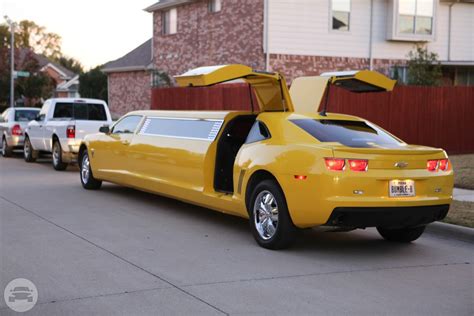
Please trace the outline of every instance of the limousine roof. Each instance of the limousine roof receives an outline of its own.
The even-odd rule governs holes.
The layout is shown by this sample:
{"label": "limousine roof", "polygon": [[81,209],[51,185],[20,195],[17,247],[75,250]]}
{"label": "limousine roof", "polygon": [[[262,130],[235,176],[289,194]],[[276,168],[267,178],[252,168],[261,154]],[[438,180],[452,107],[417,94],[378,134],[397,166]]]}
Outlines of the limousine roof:
{"label": "limousine roof", "polygon": [[173,118],[196,119],[214,119],[223,120],[229,115],[235,116],[245,114],[250,114],[253,112],[247,111],[191,111],[177,110],[173,111],[161,110],[141,110],[137,111],[132,111],[126,115],[140,115],[150,117],[160,117]]}

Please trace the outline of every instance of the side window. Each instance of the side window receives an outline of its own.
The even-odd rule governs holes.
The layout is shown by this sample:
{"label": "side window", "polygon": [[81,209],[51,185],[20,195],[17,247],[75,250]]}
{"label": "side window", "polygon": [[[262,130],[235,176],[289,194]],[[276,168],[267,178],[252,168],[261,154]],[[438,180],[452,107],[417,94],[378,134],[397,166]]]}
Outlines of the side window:
{"label": "side window", "polygon": [[112,131],[113,134],[128,133],[133,133],[136,129],[142,118],[141,116],[133,115],[124,118],[118,122],[113,126]]}
{"label": "side window", "polygon": [[222,120],[205,120],[191,119],[169,118],[161,118],[153,117],[151,118],[147,118],[140,131],[141,134],[150,135],[170,137],[196,139],[214,141],[222,125]]}
{"label": "side window", "polygon": [[263,140],[268,139],[271,137],[270,133],[268,129],[264,123],[259,121],[256,121],[252,127],[249,133],[245,142],[246,143],[251,143]]}
{"label": "side window", "polygon": [[39,114],[36,119],[36,121],[44,121],[45,119],[45,114]]}

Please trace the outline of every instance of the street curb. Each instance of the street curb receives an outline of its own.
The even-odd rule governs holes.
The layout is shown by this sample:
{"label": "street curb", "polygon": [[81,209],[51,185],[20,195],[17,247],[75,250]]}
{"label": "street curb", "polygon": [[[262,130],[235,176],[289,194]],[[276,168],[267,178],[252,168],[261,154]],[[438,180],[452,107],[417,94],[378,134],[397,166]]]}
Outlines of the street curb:
{"label": "street curb", "polygon": [[441,235],[450,238],[464,241],[474,243],[474,229],[457,225],[440,222],[435,222],[427,226],[426,232]]}

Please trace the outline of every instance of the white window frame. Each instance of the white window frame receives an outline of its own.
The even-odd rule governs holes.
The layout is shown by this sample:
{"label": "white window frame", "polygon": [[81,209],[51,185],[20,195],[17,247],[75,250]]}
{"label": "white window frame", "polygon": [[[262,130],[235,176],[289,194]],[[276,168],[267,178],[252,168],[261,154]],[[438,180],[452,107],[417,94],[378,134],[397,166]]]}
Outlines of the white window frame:
{"label": "white window frame", "polygon": [[348,29],[346,30],[337,29],[333,29],[333,14],[332,5],[334,0],[330,0],[329,3],[329,31],[331,32],[342,33],[346,34],[351,32],[351,27],[352,21],[351,23],[352,17],[352,0],[349,0],[349,6],[350,4],[349,11],[349,22]]}
{"label": "white window frame", "polygon": [[387,36],[388,40],[403,41],[411,41],[415,42],[422,41],[428,42],[429,41],[434,41],[436,38],[437,12],[439,4],[439,0],[433,0],[432,30],[431,34],[416,34],[416,10],[415,13],[414,33],[403,33],[399,32],[399,0],[391,0],[389,4],[390,5],[389,10]]}
{"label": "white window frame", "polygon": [[177,33],[178,27],[178,15],[177,8],[171,8],[167,10],[162,12],[162,34],[165,35],[172,35]]}

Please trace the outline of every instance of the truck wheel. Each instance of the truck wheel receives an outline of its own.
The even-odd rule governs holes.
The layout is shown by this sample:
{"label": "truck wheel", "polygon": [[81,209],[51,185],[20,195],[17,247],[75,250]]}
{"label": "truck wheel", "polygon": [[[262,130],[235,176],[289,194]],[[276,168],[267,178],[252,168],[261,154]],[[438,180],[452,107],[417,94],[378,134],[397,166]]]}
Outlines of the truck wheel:
{"label": "truck wheel", "polygon": [[34,150],[32,146],[28,136],[25,137],[24,146],[24,160],[27,162],[32,162],[36,161],[38,155],[38,151]]}
{"label": "truck wheel", "polygon": [[411,242],[419,238],[423,233],[426,227],[427,226],[420,226],[418,227],[410,227],[398,229],[390,229],[381,227],[377,227],[377,230],[379,233],[385,240],[395,242],[401,242],[406,243]]}
{"label": "truck wheel", "polygon": [[68,164],[63,162],[62,157],[62,149],[60,144],[59,141],[55,140],[53,144],[52,156],[53,166],[55,170],[61,171],[66,169],[68,165]]}
{"label": "truck wheel", "polygon": [[9,157],[11,156],[13,152],[13,148],[8,146],[5,136],[2,139],[2,146],[1,155],[4,157]]}
{"label": "truck wheel", "polygon": [[294,225],[289,214],[284,194],[278,184],[272,180],[264,180],[255,186],[252,193],[249,205],[249,209],[250,225],[253,236],[259,245],[265,248],[274,250],[279,249],[283,249],[289,247],[294,240],[297,229]]}
{"label": "truck wheel", "polygon": [[85,149],[82,154],[79,160],[80,164],[80,177],[83,188],[91,190],[95,190],[100,188],[102,184],[102,181],[95,179],[92,172],[88,155],[87,149]]}

